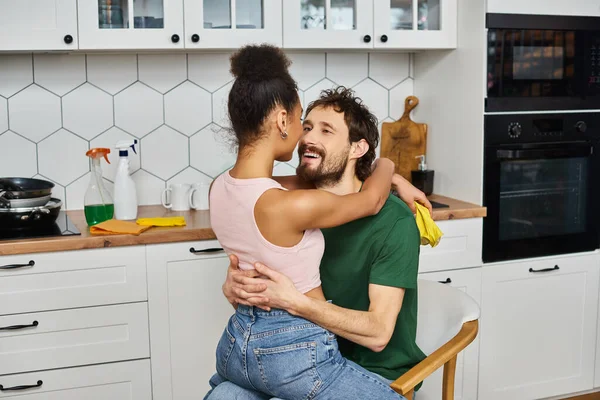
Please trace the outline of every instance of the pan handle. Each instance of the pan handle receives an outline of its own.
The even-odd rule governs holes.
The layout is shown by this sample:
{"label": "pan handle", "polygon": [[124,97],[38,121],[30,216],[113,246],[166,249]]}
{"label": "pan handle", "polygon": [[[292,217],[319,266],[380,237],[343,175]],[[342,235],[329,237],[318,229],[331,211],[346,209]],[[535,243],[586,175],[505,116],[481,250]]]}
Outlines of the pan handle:
{"label": "pan handle", "polygon": [[0,191],[0,205],[1,205],[6,208],[10,208],[10,201],[4,197],[6,191]]}

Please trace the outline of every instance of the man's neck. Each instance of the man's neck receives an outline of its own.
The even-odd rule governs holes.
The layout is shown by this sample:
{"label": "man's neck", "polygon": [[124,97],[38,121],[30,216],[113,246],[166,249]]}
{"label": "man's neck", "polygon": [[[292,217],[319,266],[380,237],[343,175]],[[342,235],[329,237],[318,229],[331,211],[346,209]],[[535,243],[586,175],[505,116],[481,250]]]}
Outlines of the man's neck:
{"label": "man's neck", "polygon": [[336,183],[332,185],[322,186],[316,186],[320,189],[339,195],[345,195],[359,192],[363,183],[359,180],[354,171],[354,167],[351,168],[347,168],[341,180]]}

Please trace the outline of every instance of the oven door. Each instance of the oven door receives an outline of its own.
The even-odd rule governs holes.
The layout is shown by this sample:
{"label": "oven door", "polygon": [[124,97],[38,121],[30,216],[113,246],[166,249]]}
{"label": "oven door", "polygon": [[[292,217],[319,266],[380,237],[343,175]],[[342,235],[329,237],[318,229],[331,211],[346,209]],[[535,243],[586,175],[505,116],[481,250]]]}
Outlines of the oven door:
{"label": "oven door", "polygon": [[484,220],[483,245],[483,261],[488,262],[587,251],[598,248],[598,190],[597,183],[600,170],[592,144],[580,142],[518,147],[486,147],[484,202],[487,208],[487,216]]}

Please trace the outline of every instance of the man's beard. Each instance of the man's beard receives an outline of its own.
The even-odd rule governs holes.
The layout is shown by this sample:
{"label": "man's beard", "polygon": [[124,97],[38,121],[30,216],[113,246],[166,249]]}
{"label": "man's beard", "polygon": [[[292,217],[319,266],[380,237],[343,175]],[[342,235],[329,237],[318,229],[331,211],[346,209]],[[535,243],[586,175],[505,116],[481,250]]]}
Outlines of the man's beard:
{"label": "man's beard", "polygon": [[[321,148],[305,145],[301,145],[298,150],[300,162],[296,170],[297,175],[304,180],[313,183],[316,187],[332,186],[338,183],[342,179],[348,163],[348,158],[350,150],[350,145],[344,150],[337,155],[328,156]],[[302,156],[307,150],[319,154],[320,158],[320,162],[316,169],[307,164],[302,164]]]}

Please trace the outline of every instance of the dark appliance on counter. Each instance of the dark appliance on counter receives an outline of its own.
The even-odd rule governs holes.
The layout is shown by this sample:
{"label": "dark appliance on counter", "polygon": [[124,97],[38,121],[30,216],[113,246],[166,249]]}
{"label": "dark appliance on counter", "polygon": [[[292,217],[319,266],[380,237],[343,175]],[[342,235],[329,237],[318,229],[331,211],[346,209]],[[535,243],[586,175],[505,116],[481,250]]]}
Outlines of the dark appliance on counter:
{"label": "dark appliance on counter", "polygon": [[600,17],[505,14],[488,13],[486,17],[487,37],[487,97],[485,103],[485,112],[600,109]]}
{"label": "dark appliance on counter", "polygon": [[484,204],[487,208],[487,215],[483,223],[483,262],[489,262],[588,251],[599,248],[600,210],[600,113],[568,113],[552,114],[537,114],[485,115],[484,123]]}

